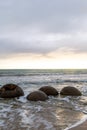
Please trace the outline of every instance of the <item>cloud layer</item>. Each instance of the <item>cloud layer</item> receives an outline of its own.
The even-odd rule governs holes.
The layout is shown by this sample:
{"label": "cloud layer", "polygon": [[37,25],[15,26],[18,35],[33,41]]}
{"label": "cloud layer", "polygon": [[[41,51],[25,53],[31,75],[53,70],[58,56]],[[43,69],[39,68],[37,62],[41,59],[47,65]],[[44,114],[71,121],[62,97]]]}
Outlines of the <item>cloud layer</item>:
{"label": "cloud layer", "polygon": [[32,53],[47,54],[54,51],[59,50],[67,51],[70,50],[75,52],[73,53],[80,53],[87,52],[87,1],[85,0],[72,0],[74,1],[66,0],[39,0],[35,1],[35,0],[8,0],[0,0],[0,53],[1,55],[17,53]]}

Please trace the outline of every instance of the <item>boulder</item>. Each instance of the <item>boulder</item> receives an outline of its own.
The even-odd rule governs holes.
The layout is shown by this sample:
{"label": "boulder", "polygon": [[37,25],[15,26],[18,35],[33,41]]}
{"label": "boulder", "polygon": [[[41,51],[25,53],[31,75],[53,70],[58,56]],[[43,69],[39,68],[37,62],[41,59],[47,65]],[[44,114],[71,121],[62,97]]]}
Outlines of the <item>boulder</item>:
{"label": "boulder", "polygon": [[60,92],[61,95],[74,96],[81,96],[82,95],[80,91],[76,88],[71,86],[66,86],[68,87],[64,87]]}
{"label": "boulder", "polygon": [[35,92],[31,92],[27,97],[28,100],[33,101],[44,101],[48,99],[47,95],[43,92],[41,91],[33,91]]}
{"label": "boulder", "polygon": [[0,88],[0,97],[3,98],[11,98],[23,96],[24,94],[23,90],[18,86],[14,84],[7,84],[3,86]]}
{"label": "boulder", "polygon": [[52,95],[50,96],[54,96],[58,95],[58,91],[54,88],[50,86],[44,86],[42,87],[38,90],[42,91],[49,96]]}

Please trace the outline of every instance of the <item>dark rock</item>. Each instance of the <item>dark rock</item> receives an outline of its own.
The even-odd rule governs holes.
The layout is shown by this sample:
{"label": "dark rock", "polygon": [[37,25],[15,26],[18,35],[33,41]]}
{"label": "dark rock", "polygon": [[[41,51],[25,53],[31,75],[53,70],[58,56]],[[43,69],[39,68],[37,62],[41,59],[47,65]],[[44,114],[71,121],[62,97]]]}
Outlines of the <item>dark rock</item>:
{"label": "dark rock", "polygon": [[61,95],[74,96],[81,96],[82,95],[80,91],[76,88],[75,87],[67,86],[68,87],[64,87],[61,91],[60,93]]}
{"label": "dark rock", "polygon": [[28,100],[35,101],[44,101],[48,99],[47,95],[43,92],[41,91],[33,91],[35,92],[31,92],[27,97]]}
{"label": "dark rock", "polygon": [[54,88],[50,86],[44,86],[42,87],[38,90],[42,91],[49,96],[50,95],[54,96],[58,95],[58,91]]}
{"label": "dark rock", "polygon": [[11,98],[23,96],[24,94],[23,90],[18,86],[14,84],[8,84],[4,85],[4,86],[0,88],[0,97],[3,98]]}

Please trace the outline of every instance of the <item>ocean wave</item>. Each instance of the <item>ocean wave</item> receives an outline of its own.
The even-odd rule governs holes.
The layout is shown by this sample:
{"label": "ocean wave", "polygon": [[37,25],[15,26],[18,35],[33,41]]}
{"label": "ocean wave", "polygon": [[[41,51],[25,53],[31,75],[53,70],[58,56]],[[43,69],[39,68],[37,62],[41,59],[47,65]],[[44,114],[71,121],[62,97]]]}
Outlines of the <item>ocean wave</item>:
{"label": "ocean wave", "polygon": [[21,84],[28,85],[30,84],[31,85],[43,85],[56,84],[69,83],[77,83],[75,84],[87,83],[87,80],[73,80],[65,79],[67,80],[57,79],[52,79],[54,80],[48,79],[44,80],[40,79],[41,80],[35,80],[29,81],[31,80],[27,81],[22,81],[19,83],[17,84],[19,85],[23,85]]}
{"label": "ocean wave", "polygon": [[79,69],[75,70],[72,70],[68,69],[70,70],[66,69],[68,70],[64,69],[66,70],[62,69],[10,69],[12,70],[7,69],[5,70],[0,70],[0,76],[22,76],[37,75],[74,75],[87,74],[87,69],[80,70],[82,69],[78,70]]}
{"label": "ocean wave", "polygon": [[0,77],[11,76],[44,76],[55,75],[53,74],[45,73],[47,74],[43,73],[38,73],[34,74],[36,73],[23,74],[13,74],[15,73],[11,74],[10,73],[6,74],[2,74],[4,73],[0,74]]}
{"label": "ocean wave", "polygon": [[73,80],[69,79],[61,80],[62,79],[58,80],[60,79],[56,80],[56,83],[61,83],[65,82],[68,83],[66,82],[70,83],[68,82],[72,83],[76,83],[83,82],[87,82],[87,80],[77,80],[79,79]]}

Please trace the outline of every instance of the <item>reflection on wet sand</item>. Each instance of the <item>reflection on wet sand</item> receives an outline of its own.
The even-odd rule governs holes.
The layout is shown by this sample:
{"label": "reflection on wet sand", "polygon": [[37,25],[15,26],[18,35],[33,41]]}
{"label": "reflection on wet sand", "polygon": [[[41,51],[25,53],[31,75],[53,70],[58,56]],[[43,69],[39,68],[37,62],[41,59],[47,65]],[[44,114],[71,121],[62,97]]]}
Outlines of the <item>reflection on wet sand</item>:
{"label": "reflection on wet sand", "polygon": [[[59,120],[58,120],[58,117],[57,120],[58,120],[58,129],[60,127],[60,130],[63,130],[68,127],[72,126],[74,124],[78,121],[83,118],[83,113],[77,111],[73,111],[69,109],[59,109],[56,112],[57,115],[59,115]],[[66,124],[66,125],[65,124]],[[58,130],[59,130],[59,129]]]}

